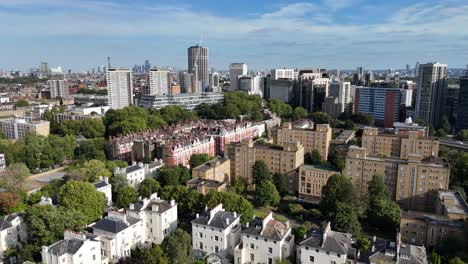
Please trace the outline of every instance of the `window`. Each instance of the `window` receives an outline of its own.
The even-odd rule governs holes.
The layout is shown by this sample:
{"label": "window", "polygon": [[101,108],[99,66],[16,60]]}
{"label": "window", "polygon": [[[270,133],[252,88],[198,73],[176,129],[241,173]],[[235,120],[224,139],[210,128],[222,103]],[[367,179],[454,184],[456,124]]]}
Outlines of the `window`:
{"label": "window", "polygon": [[203,243],[201,242],[200,241],[199,246],[200,250],[203,250]]}
{"label": "window", "polygon": [[252,261],[253,262],[255,258],[254,259],[254,254],[250,254],[250,261]]}
{"label": "window", "polygon": [[254,249],[254,244],[252,242],[250,245],[251,250],[252,249]]}
{"label": "window", "polygon": [[310,256],[309,259],[310,262],[314,262],[314,256]]}
{"label": "window", "polygon": [[215,253],[218,253],[219,251],[219,250],[218,246],[215,246]]}
{"label": "window", "polygon": [[270,246],[268,249],[268,253],[272,253],[272,248]]}
{"label": "window", "polygon": [[268,258],[268,264],[273,264],[273,259],[272,258]]}
{"label": "window", "polygon": [[201,231],[199,234],[200,239],[201,238],[203,238],[203,233]]}
{"label": "window", "polygon": [[219,241],[219,240],[218,236],[215,236],[215,241]]}
{"label": "window", "polygon": [[94,262],[96,259],[96,255],[94,254],[92,258],[93,258]]}

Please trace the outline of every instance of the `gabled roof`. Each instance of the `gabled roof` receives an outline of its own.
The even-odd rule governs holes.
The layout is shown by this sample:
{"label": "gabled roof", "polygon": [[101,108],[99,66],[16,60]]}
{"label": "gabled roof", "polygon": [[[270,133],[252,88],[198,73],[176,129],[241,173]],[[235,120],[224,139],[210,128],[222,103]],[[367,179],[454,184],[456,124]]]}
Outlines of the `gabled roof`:
{"label": "gabled roof", "polygon": [[324,250],[334,252],[339,254],[354,255],[355,251],[352,247],[352,235],[347,233],[338,232],[330,230],[326,233],[325,240],[324,240],[324,234],[323,230],[319,229],[312,228],[307,235],[305,239],[298,243],[303,246],[308,246],[316,248],[321,248]]}
{"label": "gabled roof", "polygon": [[[237,214],[236,218],[233,213],[230,212],[220,211],[216,213],[215,214],[212,220],[208,223],[210,217],[209,213],[192,220],[192,224],[197,224],[204,225],[217,228],[224,229],[228,227],[231,224],[238,218],[241,216]],[[229,220],[229,224],[227,223],[228,218]]]}
{"label": "gabled roof", "polygon": [[107,181],[102,180],[95,182],[93,184],[97,190],[98,189],[111,185],[108,183],[105,182]]}
{"label": "gabled roof", "polygon": [[127,167],[126,166],[125,171],[127,173],[129,173],[142,169],[144,169],[138,165],[132,165]]}
{"label": "gabled roof", "polygon": [[131,225],[132,225],[136,223],[141,220],[131,217],[127,216],[126,218],[128,223],[125,222],[117,219],[110,219],[106,218],[99,220],[93,227],[92,225],[93,230],[95,229],[102,230],[108,232],[110,232],[116,234],[127,228]]}
{"label": "gabled roof", "polygon": [[274,219],[270,220],[265,226],[263,231],[262,228],[262,219],[257,218],[252,221],[252,222],[243,232],[243,233],[248,234],[261,236],[261,237],[278,241],[283,239],[286,235],[289,229],[286,225],[279,221]]}
{"label": "gabled roof", "polygon": [[61,240],[50,246],[49,251],[51,254],[60,256],[64,254],[75,254],[81,247],[84,243],[84,241],[76,239],[69,239],[65,240]]}
{"label": "gabled roof", "polygon": [[11,214],[0,218],[0,231],[2,231],[12,227],[11,221],[12,221],[18,217],[20,217],[16,214]]}

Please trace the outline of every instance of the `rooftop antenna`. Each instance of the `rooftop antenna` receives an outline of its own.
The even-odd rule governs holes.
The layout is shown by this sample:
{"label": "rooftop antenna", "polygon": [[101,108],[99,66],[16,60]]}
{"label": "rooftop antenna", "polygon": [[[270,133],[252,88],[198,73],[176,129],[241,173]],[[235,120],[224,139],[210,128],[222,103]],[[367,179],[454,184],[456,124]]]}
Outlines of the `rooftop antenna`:
{"label": "rooftop antenna", "polygon": [[109,55],[107,58],[108,64],[108,68],[111,68],[111,64],[110,59],[111,59]]}

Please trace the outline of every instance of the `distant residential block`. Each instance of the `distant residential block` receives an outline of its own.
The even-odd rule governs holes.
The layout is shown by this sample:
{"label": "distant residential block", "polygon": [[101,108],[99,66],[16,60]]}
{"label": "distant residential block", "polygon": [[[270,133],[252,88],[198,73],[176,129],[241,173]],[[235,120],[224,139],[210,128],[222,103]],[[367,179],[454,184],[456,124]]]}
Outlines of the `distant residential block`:
{"label": "distant residential block", "polygon": [[32,133],[44,136],[48,136],[50,128],[50,122],[41,120],[39,121],[34,121],[26,119],[20,118],[16,118],[14,119],[8,119],[0,120],[0,128],[3,133],[7,138],[12,139],[20,140],[24,139],[27,133]]}

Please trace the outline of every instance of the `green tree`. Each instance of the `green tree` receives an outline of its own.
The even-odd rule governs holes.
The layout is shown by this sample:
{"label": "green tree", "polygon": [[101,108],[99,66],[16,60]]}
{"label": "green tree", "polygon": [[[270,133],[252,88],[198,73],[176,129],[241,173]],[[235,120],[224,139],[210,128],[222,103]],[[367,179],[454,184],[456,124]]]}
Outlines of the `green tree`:
{"label": "green tree", "polygon": [[253,205],[246,199],[242,196],[238,194],[231,192],[219,192],[211,190],[206,197],[206,205],[211,208],[219,204],[223,204],[224,210],[231,212],[236,212],[241,214],[241,222],[244,224],[251,220],[254,215]]}
{"label": "green tree", "polygon": [[329,114],[321,112],[315,112],[311,114],[312,117],[317,124],[329,124],[331,120],[331,116]]}
{"label": "green tree", "polygon": [[465,130],[460,130],[457,135],[457,138],[462,141],[468,141],[468,129],[463,129]]}
{"label": "green tree", "polygon": [[140,183],[138,192],[140,196],[144,197],[148,197],[152,194],[160,191],[161,190],[161,186],[160,183],[153,178],[149,177],[147,177]]}
{"label": "green tree", "polygon": [[308,115],[308,113],[306,109],[302,107],[295,107],[291,115],[291,117],[294,121],[295,120],[307,117]]}
{"label": "green tree", "polygon": [[0,185],[4,188],[10,191],[10,192],[17,193],[23,190],[24,183],[26,179],[30,174],[29,170],[24,164],[20,163],[13,163],[15,164],[10,164],[5,170],[0,178]]}
{"label": "green tree", "polygon": [[204,154],[194,154],[191,156],[189,162],[191,170],[192,169],[209,161],[215,158],[207,154],[203,153]]}
{"label": "green tree", "polygon": [[[160,245],[154,245],[148,248],[140,248],[142,249],[137,248],[135,256],[139,262],[140,260],[142,264],[169,264],[169,260]],[[138,261],[134,260],[130,263],[134,263]],[[134,256],[133,251],[132,253],[132,257],[135,257]]]}
{"label": "green tree", "polygon": [[76,210],[84,215],[87,223],[90,223],[102,217],[104,207],[106,203],[106,199],[103,193],[97,191],[95,187],[91,184],[86,182],[73,181],[69,181],[60,188],[59,193],[59,200],[58,198],[59,205],[69,210]]}
{"label": "green tree", "polygon": [[390,192],[384,181],[384,178],[380,175],[374,175],[369,183],[368,192],[369,197],[369,201],[372,202],[373,200],[382,199],[391,199]]}
{"label": "green tree", "polygon": [[371,241],[367,238],[369,237],[363,236],[359,236],[356,242],[358,249],[363,252],[369,251],[371,247]]}
{"label": "green tree", "polygon": [[368,213],[369,221],[373,226],[380,227],[398,227],[400,220],[400,207],[393,201],[389,199],[388,200],[384,199],[378,199],[371,203],[373,205],[370,208]]}
{"label": "green tree", "polygon": [[355,199],[354,188],[351,180],[344,176],[340,174],[335,174],[330,177],[327,181],[326,185],[322,189],[322,195],[321,200],[319,205],[323,214],[328,218],[333,218],[337,211],[339,203],[344,203],[349,205],[353,205]]}
{"label": "green tree", "polygon": [[169,259],[174,263],[193,263],[194,259],[192,255],[192,245],[191,243],[192,239],[191,235],[179,228],[174,231],[174,233],[165,240],[164,239],[163,247]]}
{"label": "green tree", "polygon": [[465,263],[460,257],[456,257],[454,258],[453,258],[449,260],[449,264],[465,264]]}
{"label": "green tree", "polygon": [[2,214],[5,215],[9,214],[10,213],[12,209],[16,207],[20,201],[19,199],[20,197],[16,194],[8,192],[1,192],[0,195],[0,209]]}
{"label": "green tree", "polygon": [[21,99],[15,102],[15,107],[25,107],[29,106],[29,102],[28,101],[24,99]]}
{"label": "green tree", "polygon": [[161,198],[165,200],[169,200],[174,199],[178,204],[178,209],[180,214],[186,217],[202,210],[203,198],[201,194],[194,190],[189,189],[185,186],[181,185],[173,186],[175,185],[169,185],[163,187],[161,191]]}
{"label": "green tree", "polygon": [[278,205],[281,199],[281,197],[275,186],[272,181],[268,180],[258,184],[257,184],[255,189],[256,193],[255,192],[256,202],[261,206],[267,206],[274,205],[272,206]]}
{"label": "green tree", "polygon": [[322,158],[319,150],[315,149],[311,152],[306,154],[308,154],[309,155],[305,155],[305,159],[307,163],[317,165],[322,163]]}
{"label": "green tree", "polygon": [[444,114],[441,121],[441,125],[440,128],[446,133],[451,133],[451,126],[447,116],[445,115]]}
{"label": "green tree", "polygon": [[277,189],[279,193],[283,196],[289,193],[289,179],[287,175],[284,175],[279,173],[275,173],[273,176],[273,182]]}
{"label": "green tree", "polygon": [[118,208],[128,208],[129,204],[132,204],[138,201],[137,195],[138,195],[134,188],[130,186],[126,186],[117,194],[115,203]]}
{"label": "green tree", "polygon": [[106,160],[106,156],[105,151],[106,140],[103,138],[93,138],[95,139],[90,139],[82,142],[78,148],[77,149],[76,158],[83,161],[94,159],[104,161]]}
{"label": "green tree", "polygon": [[292,107],[288,104],[280,100],[273,98],[274,99],[270,99],[268,103],[268,108],[273,112],[279,116],[285,118],[283,117],[288,117],[292,112]]}
{"label": "green tree", "polygon": [[109,178],[113,175],[107,168],[105,163],[100,160],[90,160],[85,162],[79,167],[72,167],[67,175],[67,179],[73,180],[95,182],[100,176]]}
{"label": "green tree", "polygon": [[167,166],[167,165],[160,169],[159,176],[159,178],[163,186],[164,185],[174,185],[184,184],[189,180],[191,179],[190,171],[184,166],[180,165],[181,166]]}
{"label": "green tree", "polygon": [[237,194],[244,194],[244,193],[246,190],[246,184],[245,180],[239,177],[238,177],[234,179],[234,183],[233,185],[234,189]]}
{"label": "green tree", "polygon": [[352,205],[346,203],[338,202],[336,206],[336,210],[332,221],[334,229],[341,232],[346,232],[354,234],[358,234],[360,231],[360,225],[356,211]]}
{"label": "green tree", "polygon": [[263,160],[256,160],[253,166],[252,167],[252,173],[254,184],[259,184],[265,181],[271,180],[271,177],[270,172],[266,164]]}

